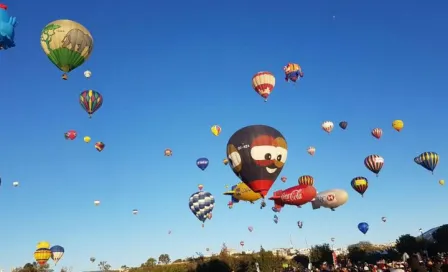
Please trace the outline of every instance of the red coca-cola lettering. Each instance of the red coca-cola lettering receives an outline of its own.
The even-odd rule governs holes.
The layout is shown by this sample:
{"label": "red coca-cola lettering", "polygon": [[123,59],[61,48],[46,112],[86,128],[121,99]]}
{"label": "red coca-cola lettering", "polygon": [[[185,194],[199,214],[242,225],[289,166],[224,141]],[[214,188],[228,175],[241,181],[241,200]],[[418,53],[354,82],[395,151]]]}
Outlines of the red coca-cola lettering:
{"label": "red coca-cola lettering", "polygon": [[283,202],[294,202],[302,199],[302,189],[298,189],[300,190],[294,190],[287,194],[282,194],[281,198]]}

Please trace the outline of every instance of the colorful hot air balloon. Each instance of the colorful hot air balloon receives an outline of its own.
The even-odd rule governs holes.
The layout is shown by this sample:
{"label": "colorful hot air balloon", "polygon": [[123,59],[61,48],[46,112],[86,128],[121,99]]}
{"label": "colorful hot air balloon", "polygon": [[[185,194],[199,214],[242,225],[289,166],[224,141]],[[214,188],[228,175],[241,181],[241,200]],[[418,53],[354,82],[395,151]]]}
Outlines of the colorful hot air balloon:
{"label": "colorful hot air balloon", "polygon": [[365,234],[368,232],[369,228],[369,224],[365,222],[362,222],[358,224],[358,228],[360,232],[361,231],[364,235]]}
{"label": "colorful hot air balloon", "polygon": [[251,226],[248,227],[249,232],[252,232],[253,231],[253,227]]}
{"label": "colorful hot air balloon", "polygon": [[202,226],[204,226],[204,222],[208,219],[209,219],[209,214],[211,214],[213,210],[215,201],[214,197],[208,192],[203,191],[199,191],[199,192],[194,193],[190,196],[189,201],[189,207],[192,212],[197,218],[197,219],[203,223]]}
{"label": "colorful hot air balloon", "polygon": [[287,180],[287,177],[283,177],[285,176],[281,177],[281,181],[284,182],[288,181]]}
{"label": "colorful hot air balloon", "polygon": [[288,81],[296,82],[299,78],[303,78],[303,73],[300,65],[298,64],[292,63],[288,63],[287,65],[283,67],[283,69],[285,73],[285,80]]}
{"label": "colorful hot air balloon", "polygon": [[309,148],[308,146],[307,153],[310,154],[312,156],[314,156],[316,150],[315,147],[310,146]]}
{"label": "colorful hot air balloon", "polygon": [[275,86],[275,77],[272,73],[264,71],[260,72],[259,72],[253,76],[252,81],[252,87],[258,94],[264,98],[265,102],[267,101],[269,96],[273,90]]}
{"label": "colorful hot air balloon", "polygon": [[353,189],[363,196],[366,191],[368,188],[368,182],[367,178],[363,177],[356,177],[351,180],[351,185]]}
{"label": "colorful hot air balloon", "polygon": [[164,152],[164,156],[168,156],[168,157],[172,156],[173,153],[171,149],[165,149]]}
{"label": "colorful hot air balloon", "polygon": [[84,75],[86,78],[90,78],[92,76],[92,72],[88,70],[87,69],[84,73]]}
{"label": "colorful hot air balloon", "polygon": [[93,38],[89,31],[83,26],[75,21],[67,20],[56,20],[45,26],[41,34],[41,44],[42,48],[52,63],[62,71],[64,72],[62,77],[65,81],[68,78],[67,73],[75,69],[84,63],[90,56],[93,50]]}
{"label": "colorful hot air balloon", "polygon": [[339,123],[340,128],[344,130],[347,128],[348,124],[348,122],[344,121],[343,121]]}
{"label": "colorful hot air balloon", "polygon": [[74,130],[70,130],[64,134],[65,139],[68,140],[74,140],[77,136],[77,132]]}
{"label": "colorful hot air balloon", "polygon": [[36,261],[40,266],[44,266],[48,261],[51,258],[52,254],[51,250],[48,248],[38,248],[34,253],[34,257]]}
{"label": "colorful hot air balloon", "polygon": [[50,247],[50,243],[46,241],[42,241],[38,242],[38,243],[36,247],[37,249],[44,248],[49,249]]}
{"label": "colorful hot air balloon", "polygon": [[132,212],[133,215],[137,215],[139,211],[137,210],[139,209],[133,209]]}
{"label": "colorful hot air balloon", "polygon": [[401,120],[394,120],[392,124],[392,126],[396,131],[400,132],[402,130],[404,126],[404,122]]}
{"label": "colorful hot air balloon", "polygon": [[103,96],[98,92],[91,90],[86,90],[81,93],[79,98],[79,102],[82,108],[88,113],[90,118],[91,118],[94,113],[102,106],[103,102]]}
{"label": "colorful hot air balloon", "polygon": [[364,161],[364,165],[372,172],[376,174],[377,177],[382,168],[384,164],[384,160],[381,156],[377,155],[373,154],[375,155],[370,155],[366,157]]}
{"label": "colorful hot air balloon", "polygon": [[231,136],[227,144],[227,155],[233,172],[250,188],[255,192],[260,193],[264,198],[280,173],[286,161],[288,152],[287,143],[283,135],[277,130],[271,127],[263,125],[254,125],[240,129]]}
{"label": "colorful hot air balloon", "polygon": [[382,217],[381,219],[384,223],[385,221],[386,223],[387,219],[386,217]]}
{"label": "colorful hot air balloon", "polygon": [[102,152],[105,147],[105,144],[102,142],[96,142],[95,144],[95,148],[98,152]]}
{"label": "colorful hot air balloon", "polygon": [[244,241],[240,241],[240,246],[243,247],[244,247],[245,244]]}
{"label": "colorful hot air balloon", "polygon": [[91,137],[87,136],[85,136],[83,140],[84,140],[85,143],[90,143],[91,139]]}
{"label": "colorful hot air balloon", "polygon": [[92,263],[95,262],[96,258],[94,257],[90,257],[90,260]]}
{"label": "colorful hot air balloon", "polygon": [[277,214],[276,216],[275,214],[273,220],[275,224],[279,224],[278,223],[279,220]]}
{"label": "colorful hot air balloon", "polygon": [[219,135],[221,132],[221,127],[219,125],[215,125],[211,127],[211,131],[214,136],[219,136]]}
{"label": "colorful hot air balloon", "polygon": [[302,221],[298,221],[297,224],[300,229],[303,227],[303,222]]}
{"label": "colorful hot air balloon", "polygon": [[376,138],[376,139],[380,139],[383,133],[382,129],[378,128],[374,128],[371,132],[372,136]]}
{"label": "colorful hot air balloon", "polygon": [[229,209],[232,209],[233,207],[233,202],[231,201],[229,201],[227,205]]}
{"label": "colorful hot air balloon", "polygon": [[298,182],[301,185],[305,185],[314,186],[314,178],[312,176],[308,175],[304,175],[299,177]]}
{"label": "colorful hot air balloon", "polygon": [[51,253],[51,257],[55,264],[55,266],[58,262],[63,256],[65,251],[63,247],[58,245],[55,245],[50,248]]}
{"label": "colorful hot air balloon", "polygon": [[224,159],[223,162],[224,165],[227,165],[229,161],[227,160],[229,159]]}
{"label": "colorful hot air balloon", "polygon": [[334,126],[333,122],[329,121],[324,121],[326,122],[323,122],[321,126],[323,130],[329,134],[330,134],[334,127]]}
{"label": "colorful hot air balloon", "polygon": [[424,152],[415,158],[414,159],[415,162],[420,165],[424,168],[432,172],[433,174],[433,172],[437,166],[439,161],[439,156],[437,153],[433,152]]}
{"label": "colorful hot air balloon", "polygon": [[443,186],[445,183],[445,182],[442,178],[440,181],[439,179],[439,184]]}
{"label": "colorful hot air balloon", "polygon": [[198,185],[198,190],[201,191],[202,191],[203,187],[205,187],[201,184]]}
{"label": "colorful hot air balloon", "polygon": [[209,160],[206,158],[200,158],[198,159],[197,159],[196,163],[197,167],[204,171],[208,166],[209,164]]}
{"label": "colorful hot air balloon", "polygon": [[4,4],[0,4],[0,50],[6,50],[10,48],[15,47],[14,36],[15,38],[15,27],[17,23],[16,17],[9,16],[9,15],[7,11],[8,7]]}
{"label": "colorful hot air balloon", "polygon": [[94,203],[95,206],[99,206],[101,202],[99,200],[95,200]]}

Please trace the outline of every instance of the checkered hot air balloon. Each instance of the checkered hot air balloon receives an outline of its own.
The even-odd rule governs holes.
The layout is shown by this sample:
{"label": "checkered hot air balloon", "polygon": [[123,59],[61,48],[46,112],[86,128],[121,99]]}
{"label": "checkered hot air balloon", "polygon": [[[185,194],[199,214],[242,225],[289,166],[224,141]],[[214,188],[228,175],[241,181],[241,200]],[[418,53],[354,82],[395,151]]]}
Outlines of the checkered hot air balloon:
{"label": "checkered hot air balloon", "polygon": [[[200,221],[203,223],[208,219],[213,210],[215,201],[213,195],[208,192],[203,191],[199,191],[197,192],[192,194],[189,199],[189,205],[190,209],[193,213],[198,219]],[[201,225],[204,226],[204,224]]]}

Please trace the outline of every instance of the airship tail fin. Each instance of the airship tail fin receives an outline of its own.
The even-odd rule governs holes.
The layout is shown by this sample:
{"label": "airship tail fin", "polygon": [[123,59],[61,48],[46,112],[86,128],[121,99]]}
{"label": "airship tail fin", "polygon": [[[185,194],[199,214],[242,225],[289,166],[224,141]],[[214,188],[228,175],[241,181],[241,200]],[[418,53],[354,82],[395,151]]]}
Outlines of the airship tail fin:
{"label": "airship tail fin", "polygon": [[314,200],[311,202],[313,210],[318,209],[321,207],[320,202],[318,200]]}
{"label": "airship tail fin", "polygon": [[284,208],[284,204],[282,200],[281,201],[281,196],[283,192],[284,191],[280,190],[275,192],[274,192],[273,196],[269,198],[269,200],[273,200],[275,205],[275,208],[280,211],[283,206]]}
{"label": "airship tail fin", "polygon": [[233,203],[239,203],[239,200],[232,195],[231,199]]}

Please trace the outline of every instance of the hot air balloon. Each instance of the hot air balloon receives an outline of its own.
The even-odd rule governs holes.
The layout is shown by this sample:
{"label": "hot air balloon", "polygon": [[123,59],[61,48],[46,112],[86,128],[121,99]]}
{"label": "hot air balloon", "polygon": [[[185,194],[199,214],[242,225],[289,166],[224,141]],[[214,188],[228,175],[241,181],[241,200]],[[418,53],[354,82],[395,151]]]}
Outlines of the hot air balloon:
{"label": "hot air balloon", "polygon": [[369,224],[365,222],[362,222],[358,224],[358,228],[360,232],[361,231],[364,235],[365,234],[368,232],[369,228]]}
{"label": "hot air balloon", "polygon": [[241,129],[234,133],[230,138],[227,144],[227,155],[232,169],[235,174],[255,192],[260,193],[264,198],[280,173],[286,161],[288,152],[287,143],[283,135],[277,130],[271,127],[263,125],[252,125]]}
{"label": "hot air balloon", "polygon": [[275,207],[272,207],[272,211],[277,213],[278,212],[280,211]]}
{"label": "hot air balloon", "polygon": [[74,130],[70,130],[64,134],[65,139],[68,140],[74,140],[77,136],[77,132]]}
{"label": "hot air balloon", "polygon": [[88,113],[89,117],[90,119],[94,113],[102,106],[103,102],[103,97],[100,93],[93,90],[86,90],[81,93],[79,98],[79,102],[82,108]]}
{"label": "hot air balloon", "polygon": [[211,131],[214,136],[219,136],[219,135],[221,132],[221,127],[219,125],[215,125],[211,127]]}
{"label": "hot air balloon", "polygon": [[333,122],[329,121],[324,121],[326,122],[323,122],[321,126],[323,130],[329,134],[330,134],[334,127],[334,126]]}
{"label": "hot air balloon", "polygon": [[227,205],[229,209],[232,209],[233,207],[233,202],[231,201],[229,201]]}
{"label": "hot air balloon", "polygon": [[273,90],[275,86],[275,76],[270,72],[263,71],[255,74],[252,79],[252,87],[258,94],[264,98],[265,102],[267,101],[269,96]]}
{"label": "hot air balloon", "polygon": [[102,142],[96,142],[95,144],[95,148],[98,152],[102,152],[105,147],[105,144]]}
{"label": "hot air balloon", "polygon": [[380,139],[383,133],[382,129],[378,128],[374,128],[371,132],[372,136],[376,138],[376,139]]}
{"label": "hot air balloon", "polygon": [[274,216],[273,220],[275,224],[277,224],[279,220],[277,215],[274,215]]}
{"label": "hot air balloon", "polygon": [[334,242],[335,240],[335,238],[333,236],[330,240],[332,241],[330,242]]}
{"label": "hot air balloon", "polygon": [[197,158],[196,164],[198,167],[199,168],[204,171],[208,166],[209,164],[209,160],[206,158],[199,158],[198,160]]}
{"label": "hot air balloon", "polygon": [[87,69],[84,73],[84,75],[86,78],[90,78],[92,76],[92,72],[88,70]]}
{"label": "hot air balloon", "polygon": [[211,220],[213,216],[212,212],[211,211],[208,215],[207,213],[207,219]]}
{"label": "hot air balloon", "polygon": [[168,232],[169,236],[172,232],[170,229]]}
{"label": "hot air balloon", "polygon": [[262,208],[266,207],[266,202],[263,200],[265,199],[263,199],[260,204],[260,209],[264,209]]}
{"label": "hot air balloon", "polygon": [[303,222],[302,221],[298,221],[297,224],[300,229],[303,227]]}
{"label": "hot air balloon", "polygon": [[18,181],[14,181],[13,184],[14,187],[18,187],[19,186],[19,182]]}
{"label": "hot air balloon", "polygon": [[432,172],[433,174],[433,172],[437,166],[439,161],[439,156],[437,153],[433,152],[424,152],[415,158],[414,159],[415,162],[420,165],[424,168]]}
{"label": "hot air balloon", "polygon": [[92,263],[95,262],[96,258],[94,257],[90,257],[90,260]]}
{"label": "hot air balloon", "polygon": [[384,223],[385,221],[386,223],[387,219],[386,217],[382,217],[381,219]]}
{"label": "hot air balloon", "polygon": [[287,181],[287,177],[282,177],[281,180],[282,182],[286,182]]}
{"label": "hot air balloon", "polygon": [[344,121],[343,121],[339,123],[340,128],[344,130],[347,128],[348,124],[348,122]]}
{"label": "hot air balloon", "polygon": [[51,258],[52,254],[51,250],[48,248],[38,248],[34,253],[34,257],[36,261],[40,266],[44,266],[48,261]]}
{"label": "hot air balloon", "polygon": [[58,262],[63,256],[65,251],[63,247],[58,245],[55,245],[50,248],[51,253],[51,257],[55,264],[55,266]]}
{"label": "hot air balloon", "polygon": [[303,78],[303,73],[300,65],[298,64],[292,63],[288,63],[287,65],[283,67],[283,69],[285,73],[285,80],[288,81],[296,82],[299,78]]}
{"label": "hot air balloon", "polygon": [[441,179],[440,181],[439,179],[439,184],[443,186],[445,183],[445,181]]}
{"label": "hot air balloon", "polygon": [[372,172],[376,174],[377,177],[382,168],[384,164],[384,160],[381,156],[377,155],[373,154],[375,155],[370,155],[366,157],[364,161],[364,165]]}
{"label": "hot air balloon", "polygon": [[100,201],[99,200],[95,200],[94,203],[95,206],[99,206],[100,205]]}
{"label": "hot air balloon", "polygon": [[253,231],[253,227],[251,226],[248,227],[249,232],[252,232]]}
{"label": "hot air balloon", "polygon": [[17,23],[16,17],[9,16],[9,15],[7,11],[8,7],[4,4],[0,4],[0,50],[6,50],[10,48],[15,47],[14,36],[15,38],[15,27]]}
{"label": "hot air balloon", "polygon": [[85,143],[90,143],[91,139],[91,137],[87,136],[85,136],[83,140],[84,140]]}
{"label": "hot air balloon", "polygon": [[368,182],[367,178],[363,177],[356,177],[351,180],[351,185],[353,189],[363,196],[366,191],[368,188]]}
{"label": "hot air balloon", "polygon": [[50,61],[64,73],[62,77],[66,81],[68,78],[67,73],[75,69],[84,63],[90,56],[93,50],[93,38],[89,31],[82,25],[74,21],[68,20],[56,20],[45,26],[41,34],[41,46]]}
{"label": "hot air balloon", "polygon": [[198,185],[198,190],[201,191],[202,191],[203,187],[205,187],[201,184]]}
{"label": "hot air balloon", "polygon": [[403,128],[404,126],[404,122],[401,120],[395,120],[392,122],[392,126],[396,131],[400,132]]}
{"label": "hot air balloon", "polygon": [[304,175],[300,177],[299,176],[298,183],[298,184],[303,185],[315,186],[314,185],[314,178],[312,176],[308,175]]}
{"label": "hot air balloon", "polygon": [[139,209],[133,209],[132,212],[133,215],[137,215],[139,211],[137,210]]}
{"label": "hot air balloon", "polygon": [[44,248],[49,249],[50,247],[50,243],[46,241],[42,241],[38,242],[38,243],[36,247],[37,249]]}
{"label": "hot air balloon", "polygon": [[244,241],[241,241],[240,244],[240,246],[244,247],[245,244]]}
{"label": "hot air balloon", "polygon": [[224,159],[223,162],[224,165],[227,165],[229,161],[227,160],[229,159]]}
{"label": "hot air balloon", "polygon": [[169,157],[172,156],[172,152],[173,153],[171,149],[165,149],[164,153],[164,157],[165,156]]}
{"label": "hot air balloon", "polygon": [[197,218],[197,219],[203,223],[202,226],[203,228],[205,221],[209,218],[208,216],[212,213],[214,206],[215,200],[213,196],[208,192],[203,191],[199,191],[197,192],[192,194],[189,199],[189,207],[192,212]]}
{"label": "hot air balloon", "polygon": [[315,147],[310,146],[309,148],[308,146],[307,153],[310,154],[312,156],[314,156],[316,150]]}

